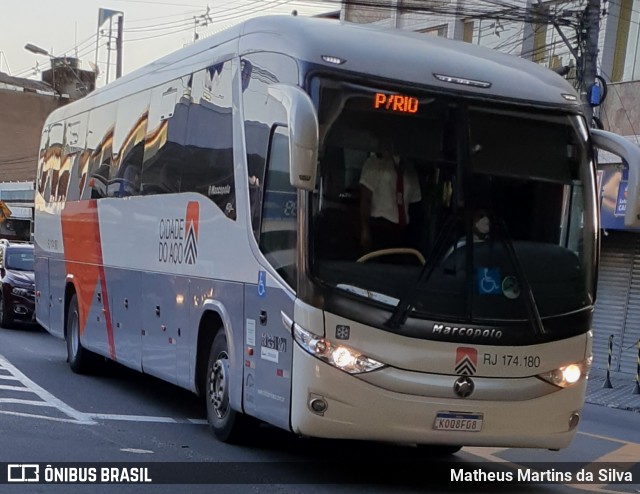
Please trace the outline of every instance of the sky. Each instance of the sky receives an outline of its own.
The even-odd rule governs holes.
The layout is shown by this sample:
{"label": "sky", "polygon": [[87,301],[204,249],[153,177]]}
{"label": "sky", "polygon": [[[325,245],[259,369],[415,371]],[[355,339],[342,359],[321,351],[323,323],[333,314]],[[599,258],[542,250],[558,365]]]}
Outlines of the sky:
{"label": "sky", "polygon": [[45,50],[52,55],[80,58],[82,70],[91,70],[96,60],[96,43],[99,74],[97,83],[99,87],[115,78],[115,41],[117,17],[112,17],[112,37],[110,59],[108,48],[110,21],[103,22],[98,31],[99,8],[122,12],[124,20],[123,75],[193,42],[196,32],[200,39],[231,26],[246,18],[267,14],[289,14],[295,9],[299,15],[311,15],[339,9],[339,4],[333,1],[313,0],[213,0],[209,2],[197,0],[0,0],[0,71],[16,77],[41,79],[40,71],[50,68],[49,58],[45,55],[38,55],[25,50],[24,46],[29,43]]}

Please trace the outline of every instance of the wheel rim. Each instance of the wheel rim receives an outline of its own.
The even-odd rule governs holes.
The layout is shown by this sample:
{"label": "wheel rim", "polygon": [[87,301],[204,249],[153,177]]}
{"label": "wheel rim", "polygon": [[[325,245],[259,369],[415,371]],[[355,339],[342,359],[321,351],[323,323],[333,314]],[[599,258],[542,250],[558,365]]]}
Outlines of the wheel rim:
{"label": "wheel rim", "polygon": [[79,347],[79,337],[78,322],[78,318],[77,311],[72,311],[71,316],[70,314],[71,319],[70,323],[71,337],[71,345],[72,355],[75,356],[77,355]]}
{"label": "wheel rim", "polygon": [[228,376],[227,367],[228,355],[223,351],[218,357],[211,369],[209,393],[210,402],[213,406],[213,410],[217,419],[224,419],[227,415],[229,411],[228,384]]}

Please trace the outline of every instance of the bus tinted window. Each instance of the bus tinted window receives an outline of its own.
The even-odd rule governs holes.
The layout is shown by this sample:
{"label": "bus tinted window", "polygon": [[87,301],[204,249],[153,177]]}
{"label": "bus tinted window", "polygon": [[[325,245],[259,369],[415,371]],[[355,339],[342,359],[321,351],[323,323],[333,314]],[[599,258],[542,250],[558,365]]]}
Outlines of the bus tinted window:
{"label": "bus tinted window", "polygon": [[144,140],[147,126],[150,91],[143,91],[118,102],[117,119],[114,135],[114,156],[117,156],[117,160],[111,168],[108,190],[109,197],[119,197],[137,195],[140,189],[142,168],[144,153]]}
{"label": "bus tinted window", "polygon": [[[594,272],[592,262],[595,219],[585,214],[592,210],[589,154],[574,117],[546,112],[535,112],[491,105],[469,107],[463,99],[412,92],[401,88],[374,89],[324,80],[320,90],[319,120],[328,127],[320,157],[319,193],[314,206],[312,233],[315,272],[320,281],[395,309],[410,286],[414,296],[410,304],[417,317],[424,317],[528,320],[533,303],[543,318],[581,310],[593,303]],[[399,256],[387,249],[402,249],[407,252]]]}
{"label": "bus tinted window", "polygon": [[91,198],[101,198],[107,196],[108,184],[113,156],[113,139],[116,117],[117,103],[111,103],[111,104],[93,109],[90,113],[89,120],[89,124],[91,131],[87,137],[87,148],[91,152],[89,168],[89,177],[88,186],[91,192]]}
{"label": "bus tinted window", "polygon": [[190,75],[154,88],[151,93],[151,99],[145,144],[140,191],[144,195],[172,193],[179,193],[180,179],[183,165],[186,159],[187,151],[185,146],[190,98]]}
{"label": "bus tinted window", "polygon": [[270,84],[282,82],[293,84],[298,84],[298,69],[296,61],[290,57],[279,53],[256,53],[245,57],[241,61],[241,71],[244,106],[245,130],[252,225],[255,237],[259,240],[262,208],[262,192],[270,133],[274,123],[286,121],[286,116],[282,111],[282,107],[269,97],[268,88]]}
{"label": "bus tinted window", "polygon": [[265,256],[287,283],[295,289],[296,285],[296,258],[297,236],[296,225],[297,203],[297,190],[291,186],[289,176],[289,138],[288,129],[284,127],[277,127],[273,134],[270,147],[264,190],[264,196],[260,240],[260,248]]}
{"label": "bus tinted window", "polygon": [[235,185],[233,171],[232,100],[232,62],[228,61],[214,65],[195,74],[192,80],[192,103],[189,109],[186,139],[186,146],[189,152],[182,171],[180,190],[184,192],[193,191],[208,196],[229,217],[235,220]]}
{"label": "bus tinted window", "polygon": [[[197,192],[210,198],[230,219],[235,219],[235,185],[233,171],[231,61],[214,65],[204,70],[154,90],[149,116],[149,130],[147,134],[142,172],[141,193],[145,195],[184,192]],[[174,109],[169,109],[169,101],[175,101]]]}

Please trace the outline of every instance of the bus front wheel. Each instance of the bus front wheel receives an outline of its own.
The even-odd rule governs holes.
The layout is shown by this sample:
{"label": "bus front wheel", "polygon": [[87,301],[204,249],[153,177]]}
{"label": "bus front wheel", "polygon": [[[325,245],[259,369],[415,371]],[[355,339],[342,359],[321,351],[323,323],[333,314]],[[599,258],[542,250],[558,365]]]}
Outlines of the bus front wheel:
{"label": "bus front wheel", "polygon": [[243,440],[246,429],[243,425],[246,417],[231,408],[229,398],[230,390],[229,357],[227,341],[224,331],[220,330],[215,337],[211,346],[207,367],[206,382],[206,399],[207,417],[209,426],[216,438],[222,441],[231,443]]}

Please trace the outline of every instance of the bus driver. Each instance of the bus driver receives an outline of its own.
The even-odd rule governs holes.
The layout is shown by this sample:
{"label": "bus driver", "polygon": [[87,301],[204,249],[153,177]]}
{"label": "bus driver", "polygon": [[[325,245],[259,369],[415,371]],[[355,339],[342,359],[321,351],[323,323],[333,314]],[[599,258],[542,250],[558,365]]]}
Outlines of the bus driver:
{"label": "bus driver", "polygon": [[362,249],[366,252],[394,247],[406,247],[411,246],[407,238],[407,225],[409,221],[408,208],[410,204],[421,201],[421,193],[416,171],[409,161],[400,157],[395,151],[393,143],[388,138],[381,141],[382,148],[380,154],[372,154],[364,163],[360,179],[360,221],[361,225],[360,242]]}

